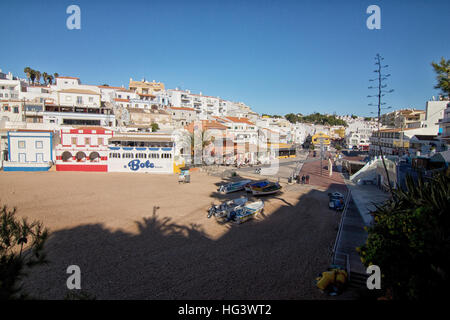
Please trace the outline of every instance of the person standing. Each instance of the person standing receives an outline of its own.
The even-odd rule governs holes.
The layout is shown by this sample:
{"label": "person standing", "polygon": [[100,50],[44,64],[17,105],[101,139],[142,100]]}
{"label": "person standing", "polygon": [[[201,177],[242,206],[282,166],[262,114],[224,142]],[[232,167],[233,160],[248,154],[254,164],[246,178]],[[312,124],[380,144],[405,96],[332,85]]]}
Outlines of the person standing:
{"label": "person standing", "polygon": [[309,175],[306,175],[306,184],[309,184],[309,179],[310,179]]}
{"label": "person standing", "polygon": [[305,184],[305,179],[306,179],[304,174],[303,176],[302,174],[302,184]]}

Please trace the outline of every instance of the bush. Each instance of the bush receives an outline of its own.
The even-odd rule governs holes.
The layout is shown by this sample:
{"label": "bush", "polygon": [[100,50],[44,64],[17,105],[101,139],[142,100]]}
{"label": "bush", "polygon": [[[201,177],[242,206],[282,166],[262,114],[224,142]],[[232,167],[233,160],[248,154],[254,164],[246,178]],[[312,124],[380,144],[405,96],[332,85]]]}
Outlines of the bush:
{"label": "bush", "polygon": [[425,181],[420,177],[416,183],[411,177],[407,177],[406,190],[398,189],[394,190],[392,198],[376,209],[372,214],[374,218],[374,225],[368,229],[368,238],[366,244],[359,249],[362,262],[367,266],[374,264],[380,267],[382,274],[382,288],[387,289],[394,299],[425,299],[442,298],[448,295],[448,288],[450,284],[450,179],[448,174],[440,173],[429,181]]}
{"label": "bush", "polygon": [[36,222],[28,223],[26,218],[20,219],[16,218],[16,209],[9,210],[5,205],[0,210],[0,300],[23,298],[27,298],[26,294],[22,292],[22,286],[17,284],[26,276],[25,268],[30,268],[47,262],[43,251],[45,242],[48,236],[48,230],[43,228],[41,222]]}

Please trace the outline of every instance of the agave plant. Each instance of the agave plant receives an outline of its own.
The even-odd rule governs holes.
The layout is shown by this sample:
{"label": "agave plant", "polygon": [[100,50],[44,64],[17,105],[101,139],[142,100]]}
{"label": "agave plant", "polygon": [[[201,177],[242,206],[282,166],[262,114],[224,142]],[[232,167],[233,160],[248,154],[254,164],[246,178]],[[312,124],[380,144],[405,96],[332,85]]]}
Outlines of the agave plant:
{"label": "agave plant", "polygon": [[441,173],[426,181],[421,176],[416,182],[410,177],[406,177],[406,190],[398,189],[394,190],[394,196],[376,209],[372,214],[374,218],[374,225],[368,228],[368,238],[366,244],[358,249],[363,263],[367,266],[373,264],[379,266],[383,275],[384,289],[389,288],[394,298],[403,299],[401,298],[413,299],[438,297],[444,293],[450,283],[450,178],[448,173]]}

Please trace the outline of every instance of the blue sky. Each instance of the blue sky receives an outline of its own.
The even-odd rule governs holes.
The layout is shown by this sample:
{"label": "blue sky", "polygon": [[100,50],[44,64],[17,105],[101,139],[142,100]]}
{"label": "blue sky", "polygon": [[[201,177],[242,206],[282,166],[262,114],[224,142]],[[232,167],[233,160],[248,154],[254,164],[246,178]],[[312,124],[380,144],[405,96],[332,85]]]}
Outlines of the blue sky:
{"label": "blue sky", "polygon": [[[443,57],[450,58],[450,39],[448,23],[450,1],[403,0],[375,1],[299,1],[235,0],[75,1],[35,1],[1,1],[0,6],[0,31],[2,47],[0,51],[0,69],[24,76],[23,70],[26,65],[38,70],[69,76],[78,76],[84,84],[128,85],[129,78],[163,81],[167,88],[181,87],[192,91],[246,103],[259,113],[274,114],[324,112],[342,114],[370,115],[374,108],[368,106],[369,78],[374,77],[374,57],[376,53],[383,54],[392,76],[387,85],[396,91],[387,97],[386,102],[395,108],[408,107],[425,108],[425,101],[439,92],[433,88],[436,77],[429,63]],[[81,30],[67,30],[66,25],[66,7],[75,3],[81,7]],[[381,30],[369,30],[366,26],[366,9],[371,3],[381,7]]]}

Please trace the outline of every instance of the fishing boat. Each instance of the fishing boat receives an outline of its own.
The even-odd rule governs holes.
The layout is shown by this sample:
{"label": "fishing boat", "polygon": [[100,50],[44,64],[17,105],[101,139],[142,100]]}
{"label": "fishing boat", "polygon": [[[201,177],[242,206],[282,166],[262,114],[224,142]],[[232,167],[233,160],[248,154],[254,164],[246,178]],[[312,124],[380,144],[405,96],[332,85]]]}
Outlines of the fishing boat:
{"label": "fishing boat", "polygon": [[245,189],[247,192],[251,192],[252,191],[252,187],[259,187],[259,188],[267,186],[270,182],[266,180],[260,180],[262,181],[252,182],[245,185]]}
{"label": "fishing boat", "polygon": [[220,192],[225,193],[229,193],[244,190],[245,185],[251,182],[251,180],[240,180],[242,181],[234,182],[222,185],[218,190]]}
{"label": "fishing boat", "polygon": [[279,183],[270,183],[264,186],[258,187],[257,186],[251,187],[251,191],[253,195],[257,196],[258,195],[267,195],[274,194],[280,191],[281,189],[281,185],[280,187]]}
{"label": "fishing boat", "polygon": [[213,216],[213,214],[216,218],[220,218],[227,217],[229,213],[237,208],[237,207],[242,206],[246,204],[248,200],[247,198],[241,197],[243,198],[238,198],[231,200],[226,201],[222,203],[219,205],[212,205],[210,209],[209,208],[207,217],[209,218]]}
{"label": "fishing boat", "polygon": [[229,213],[228,218],[227,220],[239,224],[244,222],[257,216],[257,214],[261,213],[263,211],[264,207],[264,202],[261,200],[259,200],[254,202],[248,203],[244,206],[240,206],[238,207],[234,210]]}

